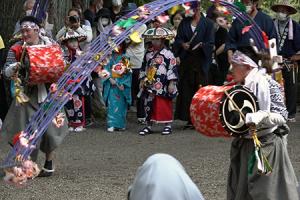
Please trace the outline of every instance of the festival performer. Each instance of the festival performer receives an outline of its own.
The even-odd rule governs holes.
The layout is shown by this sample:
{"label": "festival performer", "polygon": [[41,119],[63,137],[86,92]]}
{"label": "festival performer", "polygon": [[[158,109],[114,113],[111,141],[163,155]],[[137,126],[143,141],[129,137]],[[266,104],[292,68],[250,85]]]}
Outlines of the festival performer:
{"label": "festival performer", "polygon": [[[24,82],[24,93],[20,96],[16,95],[14,98],[4,122],[2,131],[2,135],[12,144],[12,139],[16,133],[23,131],[33,115],[38,109],[40,104],[46,99],[47,95],[45,84],[30,85]],[[51,45],[56,44],[54,41],[46,37],[39,35],[40,25],[39,21],[35,18],[31,16],[26,16],[20,20],[22,37],[24,39],[12,46],[8,52],[7,61],[4,67],[4,74],[7,78],[14,79],[14,76],[22,69],[30,69],[30,64],[27,60],[23,61],[22,58],[26,47],[34,47],[37,45]],[[37,158],[38,149],[45,153],[46,157],[44,167],[40,173],[40,176],[50,176],[54,173],[53,159],[54,151],[62,142],[68,132],[66,124],[65,124],[58,128],[51,123],[42,138],[38,146],[31,157],[34,162]],[[52,55],[44,55],[48,57]],[[55,60],[51,61],[55,63]]]}
{"label": "festival performer", "polygon": [[[89,76],[77,90],[73,95],[71,100],[65,105],[69,123],[69,131],[79,132],[83,131],[86,124],[85,101],[85,97],[92,94],[95,89],[91,76]],[[76,60],[76,58],[82,54],[80,47],[80,41],[85,40],[86,35],[81,35],[73,30],[69,30],[60,40],[64,48],[67,57],[66,59],[70,64]],[[76,84],[76,80],[75,82],[71,84]]]}
{"label": "festival performer", "polygon": [[143,98],[147,125],[143,129],[139,131],[140,136],[152,133],[151,127],[153,122],[159,123],[163,123],[165,126],[161,134],[167,135],[172,133],[171,123],[173,120],[173,112],[172,99],[177,96],[177,78],[178,80],[176,59],[171,51],[165,44],[166,40],[171,40],[174,36],[173,32],[168,29],[159,27],[149,29],[143,34],[144,38],[151,40],[152,44],[146,52],[142,68],[140,72],[140,82],[141,98]]}
{"label": "festival performer", "polygon": [[[257,98],[260,110],[258,112],[246,114],[245,123],[252,127],[248,134],[234,139],[231,146],[230,165],[228,180],[227,197],[228,200],[264,200],[268,199],[277,200],[298,200],[297,187],[297,181],[294,170],[289,157],[286,145],[286,136],[290,130],[285,123],[288,115],[284,102],[284,98],[281,92],[280,85],[274,80],[263,72],[263,71],[257,64],[258,58],[254,51],[251,47],[241,47],[232,55],[233,76],[235,81],[242,84],[251,90]],[[255,131],[261,144],[261,150],[256,152],[252,137]],[[268,161],[269,166],[264,159],[260,160],[262,153]]]}
{"label": "festival performer", "polygon": [[99,74],[102,79],[103,83],[103,97],[107,107],[107,132],[124,131],[126,127],[126,122],[127,110],[131,104],[131,85],[132,73],[129,67],[129,60],[125,57],[125,53],[124,44],[121,44],[112,54],[109,63],[105,66],[103,71]]}
{"label": "festival performer", "polygon": [[284,80],[285,94],[287,109],[289,114],[288,121],[292,122],[296,121],[295,117],[296,113],[297,95],[297,91],[298,63],[296,62],[300,60],[300,26],[296,21],[292,20],[290,16],[298,12],[287,0],[285,0],[275,4],[270,8],[276,13],[276,19],[274,20],[275,26],[277,30],[278,48],[279,52],[278,54],[283,56],[282,71]]}
{"label": "festival performer", "polygon": [[[246,12],[254,21],[265,33],[268,37],[269,40],[273,38],[277,38],[276,34],[276,30],[273,21],[270,16],[264,13],[260,10],[258,10],[258,6],[259,0],[242,0],[243,5],[245,6]],[[228,61],[231,62],[231,57],[234,52],[239,46],[243,46],[250,45],[250,34],[249,32],[243,33],[242,29],[246,26],[251,25],[246,22],[242,23],[237,19],[235,20],[234,20],[228,34],[228,41],[226,42],[226,46],[225,48],[227,52],[228,56]]]}
{"label": "festival performer", "polygon": [[180,60],[179,71],[179,94],[176,101],[176,107],[175,118],[188,122],[184,128],[192,128],[189,112],[190,105],[193,97],[200,85],[204,86],[207,85],[208,73],[209,67],[212,61],[212,57],[215,35],[214,26],[212,21],[204,17],[202,13],[201,14],[200,2],[196,1],[189,3],[191,5],[185,6],[188,17],[182,20],[179,26],[173,47],[174,53],[178,61]]}

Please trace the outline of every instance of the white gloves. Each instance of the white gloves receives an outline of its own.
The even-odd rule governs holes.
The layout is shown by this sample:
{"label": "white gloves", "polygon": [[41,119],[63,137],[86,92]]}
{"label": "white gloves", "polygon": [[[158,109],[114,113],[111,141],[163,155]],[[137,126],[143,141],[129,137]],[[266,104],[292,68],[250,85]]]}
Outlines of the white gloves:
{"label": "white gloves", "polygon": [[4,75],[9,78],[13,76],[15,73],[17,69],[21,64],[18,62],[14,63],[13,63],[7,66],[4,71]]}
{"label": "white gloves", "polygon": [[253,113],[248,113],[246,116],[246,124],[254,124],[257,126],[263,125],[265,127],[271,127],[276,125],[281,126],[286,123],[286,121],[281,114],[277,113],[273,113],[265,111],[261,111],[260,109],[260,111]]}

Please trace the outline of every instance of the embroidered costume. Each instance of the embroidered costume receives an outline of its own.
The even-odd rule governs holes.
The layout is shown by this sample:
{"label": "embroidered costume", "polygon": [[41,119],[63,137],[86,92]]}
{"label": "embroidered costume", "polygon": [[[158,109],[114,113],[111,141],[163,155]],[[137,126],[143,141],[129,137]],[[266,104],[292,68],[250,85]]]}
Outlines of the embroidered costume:
{"label": "embroidered costume", "polygon": [[144,107],[145,111],[146,119],[148,126],[139,132],[140,135],[144,135],[150,132],[151,122],[159,123],[164,123],[166,126],[162,134],[171,134],[171,126],[169,125],[173,120],[173,112],[172,99],[176,97],[177,93],[177,89],[176,84],[178,78],[177,74],[177,70],[176,59],[171,51],[164,46],[164,39],[156,39],[159,38],[165,38],[172,37],[173,33],[169,30],[164,28],[153,28],[148,30],[144,33],[144,37],[151,39],[154,41],[158,41],[158,44],[152,43],[152,46],[148,50],[148,51],[145,55],[143,65],[139,75],[141,92],[142,92],[141,97],[144,101]]}
{"label": "embroidered costume", "polygon": [[125,130],[126,126],[126,122],[127,110],[131,103],[131,81],[132,75],[131,71],[128,67],[129,63],[128,59],[121,53],[113,52],[110,60],[108,64],[103,69],[108,73],[103,77],[102,75],[103,87],[103,96],[105,103],[107,107],[107,123],[108,131],[112,132],[116,130]]}
{"label": "embroidered costume", "polygon": [[[286,144],[286,139],[289,129],[286,124],[287,114],[283,96],[281,92],[280,85],[274,80],[262,72],[254,62],[244,62],[245,58],[249,60],[250,58],[237,50],[232,57],[233,68],[237,68],[241,67],[250,66],[250,70],[244,81],[244,85],[250,89],[258,99],[260,110],[255,113],[247,113],[245,121],[246,124],[252,124],[256,126],[258,138],[261,143],[261,150],[257,153],[251,134],[238,138],[234,139],[231,146],[230,161],[230,166],[228,179],[227,200],[279,200],[283,199],[290,200],[298,200],[297,187],[297,181],[294,170],[289,157]],[[264,160],[260,160],[261,156],[259,156],[262,152],[269,164],[268,166]]]}

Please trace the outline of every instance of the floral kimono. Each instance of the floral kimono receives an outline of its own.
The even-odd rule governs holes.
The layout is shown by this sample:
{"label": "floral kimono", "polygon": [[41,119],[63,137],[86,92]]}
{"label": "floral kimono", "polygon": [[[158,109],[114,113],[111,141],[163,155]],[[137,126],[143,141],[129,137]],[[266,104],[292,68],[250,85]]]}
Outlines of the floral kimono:
{"label": "floral kimono", "polygon": [[[124,130],[126,127],[126,116],[128,107],[131,105],[131,85],[132,73],[128,68],[123,71],[122,63],[125,58],[124,56],[116,53],[113,53],[109,63],[103,68],[106,70],[108,75],[103,81],[103,98],[107,107],[107,124],[108,128],[120,129]],[[124,86],[124,89],[119,89]],[[113,80],[114,84],[110,81]],[[122,71],[120,74],[118,71]]]}
{"label": "floral kimono", "polygon": [[168,88],[171,81],[177,81],[178,76],[177,73],[176,59],[171,51],[165,48],[164,48],[159,51],[155,51],[151,50],[147,52],[145,56],[143,65],[140,74],[140,81],[142,81],[144,85],[142,96],[144,100],[145,111],[146,115],[146,121],[148,122],[152,121],[158,123],[169,123],[173,121],[172,99],[177,96],[177,89],[175,84],[174,89],[172,93],[169,93]]}
{"label": "floral kimono", "polygon": [[[85,127],[86,123],[86,121],[85,114],[86,116],[85,107],[85,96],[92,95],[92,94],[95,90],[96,89],[93,83],[91,76],[89,76],[75,92],[73,95],[71,100],[66,103],[65,108],[66,110],[69,123],[69,126],[74,128],[79,127]],[[76,52],[69,50],[68,51],[68,59],[70,63],[74,62],[76,58]]]}

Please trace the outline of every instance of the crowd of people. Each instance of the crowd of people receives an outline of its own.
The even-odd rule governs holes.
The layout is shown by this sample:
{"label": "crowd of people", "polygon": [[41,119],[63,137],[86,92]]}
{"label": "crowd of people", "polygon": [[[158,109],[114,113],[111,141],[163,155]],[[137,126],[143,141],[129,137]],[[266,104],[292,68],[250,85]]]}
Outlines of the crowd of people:
{"label": "crowd of people", "polygon": [[[257,53],[253,47],[250,34],[244,31],[244,24],[237,20],[231,22],[214,4],[204,13],[199,2],[195,1],[165,12],[148,23],[143,25],[113,51],[108,62],[98,68],[88,77],[72,96],[62,112],[66,114],[68,123],[58,127],[51,124],[30,159],[36,161],[38,148],[46,154],[44,167],[39,176],[51,176],[54,171],[52,162],[53,152],[61,143],[68,132],[82,132],[93,123],[92,105],[96,104],[98,109],[105,108],[107,123],[106,132],[125,131],[128,110],[136,109],[136,121],[144,126],[136,132],[142,136],[152,133],[152,125],[158,123],[164,125],[161,135],[168,135],[172,133],[172,123],[174,119],[185,121],[184,129],[193,129],[190,113],[190,106],[193,97],[200,87],[208,85],[223,85],[228,79],[228,74],[232,75],[233,80],[251,89],[257,98],[261,112],[246,116],[246,122],[264,129],[258,134],[263,146],[271,146],[268,156],[275,171],[270,176],[261,176],[255,172],[249,172],[248,162],[254,149],[251,137],[236,138],[232,143],[230,168],[228,184],[228,199],[265,199],[262,194],[271,199],[298,199],[296,188],[297,182],[286,147],[286,138],[289,132],[286,122],[296,122],[297,88],[297,76],[300,53],[300,25],[290,17],[298,11],[286,1],[275,4],[270,8],[274,11],[274,20],[258,7],[258,0],[242,0],[246,12],[269,38],[277,41],[279,55],[283,57],[279,73],[273,72],[273,79],[263,74]],[[83,12],[83,7],[80,3],[69,10],[65,19],[65,25],[56,33],[51,32],[53,27],[47,21],[42,23],[30,15],[35,1],[27,0],[24,5],[25,16],[17,22],[14,34],[22,36],[12,45],[5,59],[0,60],[1,73],[0,82],[0,115],[2,124],[2,133],[10,141],[15,134],[23,130],[31,117],[45,99],[50,88],[47,84],[29,85],[23,79],[23,86],[17,85],[22,68],[30,63],[24,57],[24,48],[28,46],[59,44],[63,52],[63,61],[68,66],[89,49],[89,44],[109,26],[125,15],[136,9],[137,5],[133,3],[123,4],[122,0],[113,0],[110,8],[103,7],[103,1],[91,0],[88,9]],[[141,199],[147,189],[137,177],[129,195],[129,199]],[[203,198],[197,188],[184,173],[178,172],[189,183],[188,191],[194,194],[193,200]],[[160,190],[152,195],[155,200],[166,194]],[[5,89],[5,79],[12,83],[9,87],[12,92],[8,94]],[[157,178],[169,171],[156,167],[160,171]],[[0,52],[4,53],[4,42],[0,39]],[[20,93],[24,104],[18,105]],[[10,96],[13,100],[9,105],[6,96]],[[164,184],[163,180],[157,183],[159,187]],[[139,175],[146,176],[141,168]],[[284,96],[280,90],[284,87]],[[272,134],[279,130],[280,134]],[[14,121],[17,116],[19,121]],[[156,177],[150,177],[157,181]]]}

